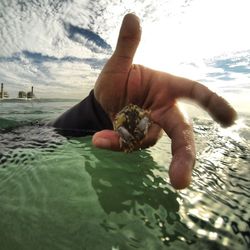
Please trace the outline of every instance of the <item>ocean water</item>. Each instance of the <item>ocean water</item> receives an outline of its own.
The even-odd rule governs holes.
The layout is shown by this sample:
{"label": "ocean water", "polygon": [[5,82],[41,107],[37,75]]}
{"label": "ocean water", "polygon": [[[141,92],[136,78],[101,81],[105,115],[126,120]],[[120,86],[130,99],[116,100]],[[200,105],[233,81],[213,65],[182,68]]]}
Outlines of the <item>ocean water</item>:
{"label": "ocean water", "polygon": [[250,249],[250,198],[249,194],[250,186],[249,168],[250,164],[250,117],[246,114],[241,117],[235,126],[229,129],[223,129],[206,117],[197,117],[193,119],[197,148],[197,161],[193,174],[193,181],[190,187],[181,191],[175,191],[169,183],[168,168],[171,159],[170,142],[166,135],[152,148],[128,154],[97,149],[92,146],[90,136],[79,138],[65,138],[52,128],[43,125],[77,102],[73,100],[40,100],[23,102],[7,101],[0,101],[0,235],[1,249],[61,249],[111,249],[153,249],[198,249],[216,250],[223,249]]}
{"label": "ocean water", "polygon": [[[0,250],[58,249],[121,250],[132,249],[155,250],[168,249],[241,250],[250,249],[250,145],[249,81],[250,77],[250,33],[246,32],[250,22],[250,2],[246,0],[222,0],[218,1],[182,0],[169,1],[165,0],[94,0],[0,0],[0,82],[4,84],[4,91],[9,92],[10,100],[0,101]],[[128,154],[100,150],[92,146],[90,136],[82,138],[67,138],[45,124],[85,97],[94,84],[103,66],[115,49],[119,28],[124,15],[129,12],[134,12],[141,18],[142,38],[134,59],[134,63],[193,79],[201,82],[227,99],[236,109],[239,114],[238,122],[231,128],[223,129],[195,107],[187,106],[188,112],[192,115],[197,147],[197,158],[191,186],[183,191],[174,191],[169,182],[168,169],[171,158],[170,141],[165,135],[153,148]],[[13,101],[19,91],[29,92],[32,85],[37,99],[32,101]]]}

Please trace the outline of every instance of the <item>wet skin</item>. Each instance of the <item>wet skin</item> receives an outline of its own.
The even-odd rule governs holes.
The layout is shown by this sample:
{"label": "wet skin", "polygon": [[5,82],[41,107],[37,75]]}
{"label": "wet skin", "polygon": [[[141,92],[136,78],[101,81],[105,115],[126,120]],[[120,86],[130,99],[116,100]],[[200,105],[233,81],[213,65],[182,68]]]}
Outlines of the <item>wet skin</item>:
{"label": "wet skin", "polygon": [[[194,137],[191,122],[179,109],[177,103],[177,99],[182,97],[187,98],[195,102],[209,113],[214,120],[224,126],[229,126],[233,124],[236,118],[236,111],[228,104],[226,100],[216,94],[200,83],[181,77],[151,69],[141,65],[137,65],[133,64],[133,58],[140,41],[141,35],[141,30],[139,18],[133,14],[127,14],[124,18],[120,31],[116,48],[113,54],[104,67],[95,84],[94,93],[96,99],[109,116],[113,122],[116,114],[123,108],[130,103],[135,104],[142,108],[150,111],[150,118],[154,123],[149,129],[147,136],[143,140],[140,147],[144,148],[149,147],[155,144],[160,137],[163,131],[169,136],[172,142],[172,160],[169,171],[170,179],[173,186],[177,189],[181,189],[186,187],[190,184],[192,171],[196,158]],[[92,141],[96,147],[113,150],[122,150],[119,141],[119,135],[116,131],[104,130],[94,134]]]}

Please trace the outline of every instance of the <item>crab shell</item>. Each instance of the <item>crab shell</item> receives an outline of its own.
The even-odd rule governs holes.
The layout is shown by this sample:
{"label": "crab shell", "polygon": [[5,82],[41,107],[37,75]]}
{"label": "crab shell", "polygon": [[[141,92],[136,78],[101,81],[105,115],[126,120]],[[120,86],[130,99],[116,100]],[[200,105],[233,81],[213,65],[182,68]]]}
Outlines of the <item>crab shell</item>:
{"label": "crab shell", "polygon": [[120,145],[122,149],[126,152],[132,152],[134,149],[139,147],[141,142],[147,133],[149,128],[151,124],[150,117],[149,119],[150,112],[142,109],[136,105],[132,104],[125,106],[116,116],[113,123],[113,124],[115,132],[116,130],[120,136]]}

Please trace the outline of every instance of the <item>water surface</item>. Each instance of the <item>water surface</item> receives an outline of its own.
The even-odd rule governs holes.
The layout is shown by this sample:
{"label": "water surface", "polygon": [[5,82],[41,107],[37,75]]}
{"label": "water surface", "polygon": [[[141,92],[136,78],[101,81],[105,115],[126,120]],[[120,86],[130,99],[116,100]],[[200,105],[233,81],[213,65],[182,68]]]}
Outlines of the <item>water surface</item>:
{"label": "water surface", "polygon": [[169,183],[168,168],[171,159],[170,140],[164,136],[157,145],[150,149],[127,154],[96,149],[91,144],[91,137],[77,138],[65,138],[53,130],[55,129],[41,125],[72,104],[72,102],[53,102],[53,110],[50,102],[32,102],[22,103],[22,110],[19,103],[0,103],[1,118],[0,151],[0,232],[2,249],[163,249],[248,249],[250,240],[249,221],[250,215],[249,178],[249,117],[230,130],[230,133],[214,124],[211,120],[203,118],[193,119],[197,145],[197,161],[194,172],[192,186],[182,191],[175,191]]}

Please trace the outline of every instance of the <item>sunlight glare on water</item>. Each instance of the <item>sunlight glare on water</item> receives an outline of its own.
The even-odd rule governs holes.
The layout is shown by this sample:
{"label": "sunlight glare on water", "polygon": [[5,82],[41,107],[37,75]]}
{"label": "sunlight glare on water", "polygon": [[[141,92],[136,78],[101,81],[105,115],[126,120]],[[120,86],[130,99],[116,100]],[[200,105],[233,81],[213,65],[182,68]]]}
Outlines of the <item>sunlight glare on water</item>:
{"label": "sunlight glare on water", "polygon": [[[0,82],[4,83],[4,89],[10,93],[10,99],[0,100],[0,250],[21,249],[75,249],[108,250],[112,249],[173,250],[185,249],[196,250],[247,250],[250,245],[249,211],[250,118],[249,113],[250,45],[250,35],[248,31],[250,2],[246,0],[213,0],[209,1],[193,0],[137,0],[100,0],[96,1],[66,0],[43,1],[1,0],[0,5]],[[239,118],[232,128],[224,129],[215,124],[207,114],[185,100],[181,105],[182,109],[186,109],[193,122],[197,151],[197,156],[190,188],[176,192],[170,184],[168,173],[171,157],[171,141],[165,134],[154,147],[129,154],[100,150],[92,146],[91,137],[77,138],[67,138],[44,124],[54,119],[87,95],[92,88],[102,68],[115,49],[119,29],[124,15],[129,12],[135,12],[141,19],[142,37],[134,62],[200,81],[233,103],[237,109]],[[15,99],[19,90],[28,91],[33,85],[38,99],[30,101],[19,101]],[[70,100],[57,98],[75,98]]]}
{"label": "sunlight glare on water", "polygon": [[154,147],[130,154],[119,153],[96,149],[91,144],[91,138],[65,138],[46,126],[40,126],[41,122],[50,119],[72,104],[71,102],[53,102],[53,105],[46,100],[42,102],[23,103],[23,112],[17,107],[21,105],[14,102],[0,103],[5,110],[1,117],[1,126],[0,147],[0,214],[1,218],[0,233],[4,245],[3,249],[14,249],[19,243],[19,249],[35,249],[38,245],[48,249],[83,249],[110,249],[114,247],[122,249],[211,249],[240,249],[245,250],[249,244],[250,238],[248,222],[249,218],[249,177],[248,173],[249,159],[249,119],[242,120],[232,128],[230,133],[216,125],[210,119],[194,118],[194,126],[197,148],[197,160],[190,188],[176,192],[170,185],[168,171],[171,158],[170,140],[164,135]]}

